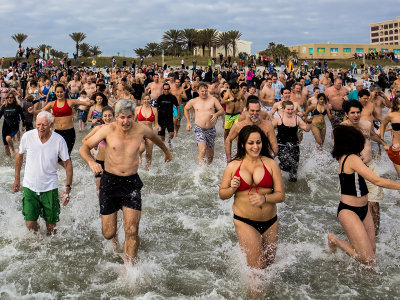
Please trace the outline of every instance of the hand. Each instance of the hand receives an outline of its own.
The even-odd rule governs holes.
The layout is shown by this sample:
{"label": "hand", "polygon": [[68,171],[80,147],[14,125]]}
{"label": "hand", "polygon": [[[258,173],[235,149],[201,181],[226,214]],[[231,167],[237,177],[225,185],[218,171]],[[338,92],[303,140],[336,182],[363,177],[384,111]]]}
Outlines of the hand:
{"label": "hand", "polygon": [[261,207],[265,202],[266,204],[266,197],[263,195],[256,192],[255,193],[251,192],[249,194],[249,201],[251,205]]}
{"label": "hand", "polygon": [[94,162],[90,163],[89,162],[89,166],[95,175],[102,174],[103,172],[102,166],[98,163]]}
{"label": "hand", "polygon": [[160,125],[156,125],[155,128],[158,132],[161,131],[161,126]]}
{"label": "hand", "polygon": [[192,125],[189,121],[186,126],[186,130],[189,131],[192,129]]}
{"label": "hand", "polygon": [[20,180],[15,179],[14,183],[13,184],[13,192],[17,192],[20,191]]}
{"label": "hand", "polygon": [[211,123],[215,123],[216,122],[218,117],[216,113],[215,113],[211,115],[210,123],[211,121]]}
{"label": "hand", "polygon": [[392,146],[392,151],[400,151],[400,144],[395,144],[393,145]]}
{"label": "hand", "polygon": [[63,200],[62,205],[63,207],[67,205],[69,203],[70,197],[71,187],[65,187],[64,191],[62,193]]}
{"label": "hand", "polygon": [[172,160],[173,156],[171,152],[169,151],[166,153],[164,153],[164,161],[166,162],[170,162]]}
{"label": "hand", "polygon": [[91,106],[95,104],[95,101],[93,100],[91,100],[89,101]]}
{"label": "hand", "polygon": [[230,187],[234,189],[236,191],[237,189],[240,185],[240,177],[236,176],[234,176],[231,180]]}

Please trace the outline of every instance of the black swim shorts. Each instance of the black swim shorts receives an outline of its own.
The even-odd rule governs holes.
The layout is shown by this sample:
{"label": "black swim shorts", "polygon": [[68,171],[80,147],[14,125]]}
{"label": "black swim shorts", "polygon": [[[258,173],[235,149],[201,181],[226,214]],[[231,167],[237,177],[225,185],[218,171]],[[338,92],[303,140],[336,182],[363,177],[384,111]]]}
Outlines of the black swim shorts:
{"label": "black swim shorts", "polygon": [[100,215],[108,215],[120,210],[123,206],[141,211],[141,189],[143,184],[138,174],[134,174],[129,176],[119,176],[106,172],[104,169],[100,181],[99,193]]}

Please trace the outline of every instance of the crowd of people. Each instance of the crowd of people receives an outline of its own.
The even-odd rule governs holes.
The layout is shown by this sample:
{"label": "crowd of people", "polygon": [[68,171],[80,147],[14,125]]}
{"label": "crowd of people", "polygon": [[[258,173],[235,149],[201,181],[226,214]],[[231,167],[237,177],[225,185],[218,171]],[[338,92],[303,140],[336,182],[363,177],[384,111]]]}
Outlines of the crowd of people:
{"label": "crowd of people", "polygon": [[[311,131],[315,139],[315,148],[322,152],[327,135],[325,115],[332,125],[334,145],[332,155],[337,159],[341,199],[337,214],[348,240],[342,240],[332,234],[327,235],[329,248],[333,251],[338,247],[363,264],[373,265],[375,257],[375,237],[379,232],[380,216],[379,205],[383,200],[382,187],[400,190],[400,183],[381,178],[373,157],[381,154],[381,145],[386,151],[400,177],[400,103],[398,70],[378,70],[379,76],[385,77],[385,86],[373,80],[370,68],[366,68],[358,81],[347,80],[340,71],[326,68],[323,74],[315,73],[318,67],[308,70],[303,66],[291,70],[252,66],[245,69],[226,64],[221,68],[200,67],[190,70],[154,64],[133,69],[115,68],[95,72],[91,69],[73,67],[65,69],[32,67],[28,69],[11,68],[0,73],[1,99],[0,118],[4,116],[2,131],[5,154],[15,159],[15,174],[14,191],[19,191],[23,154],[27,155],[23,185],[23,212],[28,229],[38,231],[37,219],[41,215],[46,222],[48,234],[53,234],[59,217],[57,166],[61,165],[66,171],[63,205],[68,203],[72,185],[73,170],[70,155],[76,141],[75,126],[87,134],[78,152],[96,176],[103,235],[118,248],[117,231],[117,211],[123,209],[125,237],[123,250],[127,264],[134,263],[139,243],[138,231],[141,214],[141,189],[143,185],[137,173],[145,152],[144,168],[148,170],[151,166],[154,144],[163,151],[165,163],[172,160],[173,139],[179,136],[182,123],[188,131],[193,130],[198,149],[197,164],[202,165],[212,164],[217,133],[218,119],[222,119],[227,166],[222,178],[219,193],[221,200],[234,197],[233,218],[238,239],[249,266],[261,269],[273,263],[278,243],[278,229],[277,204],[285,200],[285,185],[297,182],[301,145],[304,133]],[[383,138],[389,129],[392,137],[392,145],[388,145]],[[371,143],[377,143],[379,151],[373,154]],[[281,171],[289,173],[288,182],[284,181]],[[237,140],[237,149],[232,151],[233,142]],[[20,140],[19,148],[16,152],[14,144]],[[97,156],[93,157],[93,149],[97,149]]]}

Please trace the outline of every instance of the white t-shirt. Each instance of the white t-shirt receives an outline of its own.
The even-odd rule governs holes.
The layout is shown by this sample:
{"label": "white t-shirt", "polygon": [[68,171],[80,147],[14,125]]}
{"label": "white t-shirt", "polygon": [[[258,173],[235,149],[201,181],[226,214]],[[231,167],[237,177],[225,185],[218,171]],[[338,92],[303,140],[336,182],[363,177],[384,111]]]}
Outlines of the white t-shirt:
{"label": "white t-shirt", "polygon": [[24,172],[23,186],[35,192],[46,192],[58,188],[58,179],[57,175],[58,161],[59,156],[62,161],[66,161],[70,158],[68,152],[67,144],[62,136],[54,132],[53,131],[48,141],[43,144],[39,138],[37,129],[33,129],[25,133],[22,137],[19,148],[19,153],[22,154],[26,153],[25,174]]}

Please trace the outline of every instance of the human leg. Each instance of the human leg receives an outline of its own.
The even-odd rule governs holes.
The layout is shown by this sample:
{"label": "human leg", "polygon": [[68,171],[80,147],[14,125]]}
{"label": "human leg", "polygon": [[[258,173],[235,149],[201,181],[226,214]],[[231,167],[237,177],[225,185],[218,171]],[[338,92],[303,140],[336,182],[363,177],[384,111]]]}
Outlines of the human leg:
{"label": "human leg", "polygon": [[136,257],[139,245],[139,235],[138,237],[139,224],[141,215],[141,211],[133,209],[123,206],[123,211],[124,227],[125,235],[124,248],[125,263],[133,266],[135,257]]}
{"label": "human leg", "polygon": [[380,207],[379,202],[376,202],[368,201],[368,208],[373,220],[375,231],[375,235],[377,235],[379,231],[380,225]]}
{"label": "human leg", "polygon": [[203,162],[206,154],[206,143],[204,142],[200,142],[196,143],[198,144],[198,159],[197,161],[200,166]]}
{"label": "human leg", "polygon": [[146,164],[145,169],[148,170],[149,170],[151,163],[152,159],[153,143],[151,140],[147,139],[146,139],[145,143],[146,155]]}
{"label": "human leg", "polygon": [[262,238],[263,250],[264,254],[263,261],[264,265],[263,268],[267,268],[269,266],[274,262],[276,254],[277,248],[278,234],[278,230],[279,224],[277,220],[267,231],[263,233]]}
{"label": "human leg", "polygon": [[315,140],[317,144],[317,148],[318,150],[322,150],[322,145],[323,141],[322,143],[321,133],[320,129],[315,126],[313,126],[312,125],[311,130],[314,136]]}

